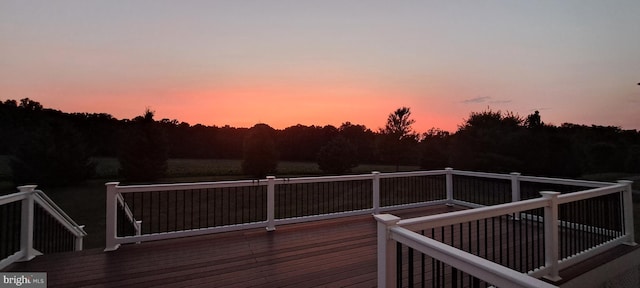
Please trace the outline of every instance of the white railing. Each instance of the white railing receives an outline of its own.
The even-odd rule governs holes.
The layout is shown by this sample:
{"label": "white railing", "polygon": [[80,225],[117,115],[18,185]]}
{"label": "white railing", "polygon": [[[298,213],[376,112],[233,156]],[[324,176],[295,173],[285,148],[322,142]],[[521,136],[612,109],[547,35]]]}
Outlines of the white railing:
{"label": "white railing", "polygon": [[[378,221],[378,287],[392,287],[397,283],[396,266],[396,243],[401,243],[493,285],[509,287],[553,287],[535,278],[543,277],[553,281],[560,280],[559,271],[620,244],[635,245],[633,223],[633,216],[630,181],[621,181],[617,184],[587,181],[526,177],[511,173],[511,175],[501,175],[500,179],[513,181],[513,191],[519,191],[519,181],[538,181],[542,183],[598,187],[577,192],[562,194],[555,192],[541,192],[543,198],[518,201],[493,206],[471,205],[479,208],[404,220],[389,214],[374,216]],[[448,226],[453,227],[467,223],[470,231],[473,222],[493,218],[511,215],[505,219],[512,222],[523,218],[529,223],[542,222],[544,229],[544,264],[529,271],[527,275],[414,232],[416,231]],[[559,212],[572,213],[570,208],[567,204],[603,197],[611,196],[618,199],[611,208],[622,213],[619,227],[621,231],[613,231],[587,223],[579,223],[575,217],[567,216],[563,220],[559,218]],[[560,254],[561,237],[570,237],[560,235],[560,229],[610,236],[586,246],[578,252],[561,259]],[[451,174],[470,176],[493,177],[497,176],[488,173],[454,172]],[[543,215],[533,215],[531,211],[543,208]],[[515,192],[511,199],[519,199]],[[476,226],[476,233],[480,233],[480,226]],[[482,237],[495,237],[487,234]],[[476,249],[475,253],[482,254]],[[594,211],[590,213],[604,213]],[[531,253],[527,251],[519,253]]]}
{"label": "white railing", "polygon": [[[19,261],[28,261],[39,255],[47,251],[40,251],[34,245],[35,241],[46,245],[62,240],[54,238],[43,239],[48,235],[36,235],[35,230],[41,231],[52,227],[36,227],[37,220],[35,214],[35,209],[41,209],[58,223],[74,238],[72,250],[78,251],[82,249],[83,237],[87,235],[82,226],[77,224],[43,192],[39,190],[35,190],[36,185],[18,186],[20,192],[4,196],[0,196],[0,206],[16,205],[17,208],[10,212],[20,213],[9,217],[10,211],[5,212],[8,218],[13,219],[1,219],[0,221],[5,228],[3,233],[7,233],[4,237],[9,237],[15,233],[19,233],[19,243],[14,243],[9,239],[1,239],[15,247],[14,251],[5,251],[6,257],[0,261],[0,270],[14,262]],[[19,226],[15,223],[4,222],[19,219],[20,219]],[[11,227],[18,231],[9,231]],[[44,237],[40,240],[38,237]]]}
{"label": "white railing", "polygon": [[[508,202],[519,200],[520,183],[530,181],[547,182],[553,184],[578,185],[584,187],[605,186],[611,183],[521,176],[519,173],[503,174],[459,171],[448,168],[443,170],[388,173],[373,172],[369,174],[338,176],[287,178],[268,177],[262,180],[252,180],[123,186],[116,182],[107,183],[106,210],[106,251],[115,250],[122,244],[190,236],[262,227],[272,232],[279,225],[357,215],[376,214],[399,209],[445,204],[452,205],[456,204],[482,208],[481,204],[459,200],[461,193],[456,180],[458,176],[506,181],[511,181]],[[125,235],[119,232],[119,223],[128,223],[134,227],[134,232]]]}
{"label": "white railing", "polygon": [[[272,232],[279,225],[358,215],[364,215],[399,209],[445,204],[444,181],[445,170],[389,173],[371,172],[372,174],[316,177],[284,178],[268,177],[264,180],[249,180],[191,183],[122,186],[117,182],[107,183],[106,210],[106,251],[116,250],[121,244],[183,237],[263,227]],[[236,217],[251,219],[240,221],[213,221],[202,226],[200,222],[216,217],[221,213],[233,213],[225,218],[234,218],[236,211],[250,209],[260,215],[248,217],[242,214]],[[118,235],[119,209],[124,209],[127,221],[135,226],[135,235]],[[427,187],[427,185],[440,185],[443,189],[435,189],[430,195],[408,194],[409,185],[413,187]],[[169,218],[165,223],[147,223],[156,219],[147,216],[154,214]],[[404,182],[407,187],[394,189],[391,180]],[[181,214],[190,209],[197,210],[190,215]],[[192,226],[188,223],[181,225],[180,220],[197,224]],[[225,202],[230,207],[221,207],[219,202]],[[180,201],[182,207],[170,207]],[[126,198],[138,203],[127,203]],[[137,207],[147,210],[136,212]],[[186,221],[190,217],[199,221]]]}

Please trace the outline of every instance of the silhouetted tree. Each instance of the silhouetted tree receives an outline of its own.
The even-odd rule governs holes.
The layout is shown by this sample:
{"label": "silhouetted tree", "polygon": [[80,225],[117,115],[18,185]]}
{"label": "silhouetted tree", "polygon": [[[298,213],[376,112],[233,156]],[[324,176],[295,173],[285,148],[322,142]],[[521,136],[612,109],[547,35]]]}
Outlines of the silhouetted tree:
{"label": "silhouetted tree", "polygon": [[342,174],[349,171],[358,165],[356,147],[345,138],[341,136],[337,136],[319,150],[317,161],[320,169],[325,172],[335,174]]}
{"label": "silhouetted tree", "polygon": [[166,136],[159,123],[154,120],[154,111],[147,109],[143,116],[138,116],[131,122],[122,139],[123,141],[120,147],[119,161],[120,163],[120,175],[129,181],[150,181],[158,179],[164,176],[168,167],[167,141]]}
{"label": "silhouetted tree", "polygon": [[407,139],[411,139],[415,140],[417,138],[417,134],[413,130],[411,126],[415,123],[415,120],[410,118],[411,114],[410,108],[406,107],[401,107],[396,110],[388,116],[385,128],[381,130],[382,135],[383,134],[389,135],[400,140]]}
{"label": "silhouetted tree", "polygon": [[533,114],[528,115],[526,121],[525,119],[524,125],[529,128],[538,128],[543,126],[544,124],[541,120],[541,118],[539,113],[540,112],[536,110]]}
{"label": "silhouetted tree", "polygon": [[361,163],[372,163],[376,160],[375,157],[375,150],[374,143],[376,136],[374,132],[367,128],[363,125],[359,125],[353,124],[349,122],[344,122],[338,129],[338,134],[353,144],[357,152],[358,162]]}
{"label": "silhouetted tree", "polygon": [[329,125],[323,127],[319,126],[308,126],[297,124],[299,125],[292,126],[276,133],[277,140],[276,141],[280,157],[285,160],[296,161],[315,161],[319,150],[337,134],[337,128]]}
{"label": "silhouetted tree", "polygon": [[268,173],[275,173],[276,171],[278,158],[275,145],[274,139],[275,130],[266,124],[257,124],[250,128],[246,137],[245,138],[243,147],[244,155],[243,153],[242,169],[243,173],[256,177],[262,177],[267,176]]}
{"label": "silhouetted tree", "polygon": [[380,136],[377,141],[377,145],[380,157],[385,162],[395,164],[398,171],[400,163],[408,163],[413,158],[417,160],[416,154],[415,150],[418,138],[418,134],[414,132],[411,126],[416,121],[410,118],[411,115],[410,108],[402,107],[389,114],[385,128],[380,129]]}
{"label": "silhouetted tree", "polygon": [[489,110],[479,113],[473,112],[452,138],[452,166],[461,169],[480,170],[500,172],[522,171],[523,167],[522,155],[528,152],[519,148],[526,140],[522,125],[523,121],[520,117],[510,112],[505,113]]}
{"label": "silhouetted tree", "polygon": [[423,134],[423,138],[421,142],[421,152],[420,167],[426,169],[442,169],[449,166],[449,141],[451,136],[449,132],[435,128],[431,128],[429,131]]}
{"label": "silhouetted tree", "polygon": [[20,136],[19,144],[10,159],[10,164],[12,171],[13,180],[16,185],[35,184],[46,187],[67,185],[83,181],[95,174],[95,164],[89,160],[90,154],[81,135],[69,122],[59,119],[44,119],[38,126],[28,127],[24,134]]}

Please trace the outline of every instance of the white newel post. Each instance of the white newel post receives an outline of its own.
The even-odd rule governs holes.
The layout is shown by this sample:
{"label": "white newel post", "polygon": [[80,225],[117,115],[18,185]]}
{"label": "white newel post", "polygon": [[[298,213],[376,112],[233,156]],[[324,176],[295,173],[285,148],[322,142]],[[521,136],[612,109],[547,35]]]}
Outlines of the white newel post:
{"label": "white newel post", "polygon": [[276,230],[275,225],[275,176],[267,176],[267,224],[266,231],[272,231]]}
{"label": "white newel post", "polygon": [[520,183],[519,176],[522,174],[517,172],[514,172],[510,173],[511,178],[512,200],[511,202],[517,202],[521,200],[521,196]]}
{"label": "white newel post", "polygon": [[633,181],[625,180],[619,180],[618,183],[626,185],[623,195],[623,201],[624,207],[622,207],[624,212],[624,227],[626,235],[625,234],[626,239],[625,244],[633,246],[637,245],[634,238],[634,223],[632,191],[632,185]]}
{"label": "white newel post", "polygon": [[21,223],[20,250],[24,253],[22,258],[18,261],[28,261],[40,254],[33,249],[34,216],[34,200],[33,196],[35,189],[38,185],[26,185],[17,187],[20,192],[27,193],[26,197],[22,200],[21,215]]}
{"label": "white newel post", "polygon": [[379,215],[373,215],[378,222],[377,227],[377,260],[378,282],[378,288],[393,287],[396,285],[396,265],[397,259],[396,242],[391,239],[389,229],[397,225],[400,218],[390,214],[383,214]]}
{"label": "white newel post", "polygon": [[543,277],[554,282],[561,280],[559,273],[559,267],[558,263],[559,257],[559,250],[558,207],[558,198],[559,192],[554,192],[544,191],[539,193],[543,196],[542,197],[548,200],[548,204],[544,207],[544,211],[545,251],[545,267],[549,267],[549,273]]}
{"label": "white newel post", "polygon": [[120,245],[116,242],[117,234],[117,186],[120,182],[111,182],[104,184],[107,188],[106,195],[106,220],[105,243],[105,247],[104,251],[113,251],[118,249]]}
{"label": "white newel post", "polygon": [[380,205],[380,172],[378,171],[374,171],[372,172],[373,176],[373,184],[372,182],[373,196],[372,194],[373,201],[372,206],[374,215],[379,213]]}
{"label": "white newel post", "polygon": [[446,173],[446,188],[447,206],[453,206],[453,199],[454,201],[453,194],[453,168],[447,167],[446,169],[445,167]]}
{"label": "white newel post", "polygon": [[[83,236],[76,236],[75,238],[74,247],[74,251],[82,251],[83,247]],[[86,225],[80,225],[79,228],[83,230],[84,230],[85,226]]]}
{"label": "white newel post", "polygon": [[[517,202],[521,200],[521,196],[520,183],[519,176],[522,174],[517,172],[512,172],[511,174],[510,172],[511,180],[511,187],[512,201],[510,202]],[[515,213],[514,220],[520,220],[520,213]]]}

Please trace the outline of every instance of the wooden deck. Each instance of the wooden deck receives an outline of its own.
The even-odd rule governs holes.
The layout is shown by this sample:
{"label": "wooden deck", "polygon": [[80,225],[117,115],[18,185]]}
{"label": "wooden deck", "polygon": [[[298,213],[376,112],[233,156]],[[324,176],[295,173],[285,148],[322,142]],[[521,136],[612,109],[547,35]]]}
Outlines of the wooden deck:
{"label": "wooden deck", "polygon": [[[263,229],[256,229],[120,246],[118,250],[106,253],[98,249],[40,256],[29,262],[12,264],[6,271],[48,272],[48,287],[294,287],[376,287],[376,264],[376,222],[371,215],[360,216],[297,224],[278,226],[276,231],[268,232]],[[451,207],[441,206],[392,212],[398,216],[404,218],[444,213],[463,209],[459,206]],[[575,268],[572,274],[579,275]]]}

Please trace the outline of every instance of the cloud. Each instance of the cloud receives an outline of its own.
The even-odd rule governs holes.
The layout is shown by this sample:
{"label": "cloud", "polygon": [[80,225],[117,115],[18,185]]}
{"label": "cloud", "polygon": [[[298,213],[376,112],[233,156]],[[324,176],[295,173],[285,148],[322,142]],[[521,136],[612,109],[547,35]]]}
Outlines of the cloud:
{"label": "cloud", "polygon": [[513,101],[511,100],[492,100],[492,97],[488,96],[480,96],[482,97],[478,97],[467,99],[462,101],[462,103],[467,104],[487,103],[492,104],[505,104],[510,103]]}
{"label": "cloud", "polygon": [[478,103],[482,103],[487,101],[488,100],[492,98],[488,96],[481,96],[483,97],[478,97],[464,100],[461,102],[467,104]]}

